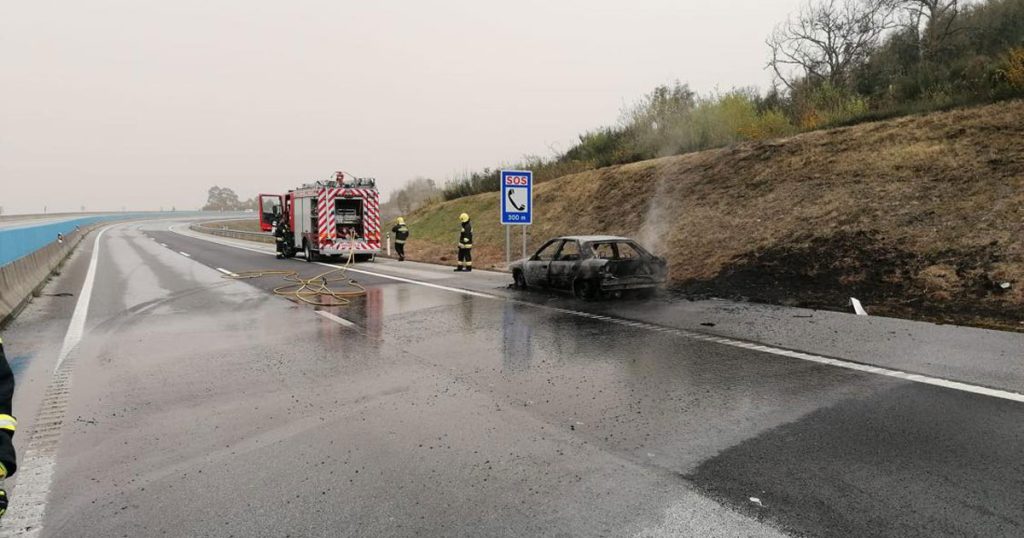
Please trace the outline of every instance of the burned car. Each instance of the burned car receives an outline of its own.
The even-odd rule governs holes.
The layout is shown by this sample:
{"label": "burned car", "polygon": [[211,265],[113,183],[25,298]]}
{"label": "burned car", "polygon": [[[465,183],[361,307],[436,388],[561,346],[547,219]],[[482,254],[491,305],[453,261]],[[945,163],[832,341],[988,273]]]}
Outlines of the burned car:
{"label": "burned car", "polygon": [[531,257],[514,262],[510,266],[515,286],[522,288],[537,288],[559,290],[573,293],[577,297],[589,299],[618,292],[633,291],[643,295],[651,294],[666,281],[667,265],[665,260],[650,253],[630,238],[611,236],[566,236],[549,240]]}

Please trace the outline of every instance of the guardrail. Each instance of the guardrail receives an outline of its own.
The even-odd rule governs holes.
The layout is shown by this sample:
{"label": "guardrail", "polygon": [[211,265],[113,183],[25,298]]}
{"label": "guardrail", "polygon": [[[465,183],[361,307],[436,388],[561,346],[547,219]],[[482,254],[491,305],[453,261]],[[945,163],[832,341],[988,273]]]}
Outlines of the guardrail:
{"label": "guardrail", "polygon": [[27,304],[33,293],[45,283],[49,275],[59,267],[83,238],[94,228],[100,225],[99,222],[73,229],[64,236],[63,242],[51,241],[49,244],[0,267],[0,327],[5,325]]}
{"label": "guardrail", "polygon": [[189,225],[191,230],[218,236],[245,240],[266,243],[275,244],[275,239],[271,234],[263,232],[251,232],[227,229],[228,228],[213,228],[200,223],[194,223]]}

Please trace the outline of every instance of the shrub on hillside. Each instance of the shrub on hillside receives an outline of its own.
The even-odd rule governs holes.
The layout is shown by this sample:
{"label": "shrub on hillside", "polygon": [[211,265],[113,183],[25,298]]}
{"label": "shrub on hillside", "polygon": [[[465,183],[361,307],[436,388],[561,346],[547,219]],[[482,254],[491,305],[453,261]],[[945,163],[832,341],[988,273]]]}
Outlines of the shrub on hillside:
{"label": "shrub on hillside", "polygon": [[[782,91],[774,88],[764,95],[751,88],[701,96],[682,83],[659,86],[623,112],[617,125],[592,130],[580,135],[578,143],[563,154],[547,159],[533,157],[508,168],[532,168],[537,182],[584,170],[717,147],[745,140],[758,140],[789,135],[801,131],[851,124],[1024,95],[1024,0],[992,0],[973,4],[951,0],[844,0],[842,5],[871,15],[857,19],[859,24],[883,25],[875,28],[856,28],[856,34],[870,37],[870,47],[857,40],[858,53],[844,54],[842,47],[828,46],[848,61],[831,58],[828,66],[805,61],[803,74],[787,70]],[[498,170],[490,168],[455,176],[444,185],[445,200],[498,189]],[[811,0],[806,12],[823,13],[840,21],[847,13],[826,0]],[[788,38],[815,39],[797,32]]]}

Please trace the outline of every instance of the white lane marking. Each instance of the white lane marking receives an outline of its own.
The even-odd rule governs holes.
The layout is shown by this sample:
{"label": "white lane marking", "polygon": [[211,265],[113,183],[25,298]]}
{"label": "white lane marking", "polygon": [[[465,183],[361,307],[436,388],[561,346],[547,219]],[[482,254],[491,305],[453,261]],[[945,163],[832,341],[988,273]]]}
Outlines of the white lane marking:
{"label": "white lane marking", "polygon": [[0,532],[0,536],[35,536],[40,533],[55,469],[57,448],[66,413],[71,383],[71,362],[65,363],[66,359],[82,339],[96,274],[100,247],[100,239],[109,226],[100,230],[95,239],[87,272],[60,351],[53,375],[47,387],[39,414],[27,448],[20,462],[16,488],[11,498],[12,505]]}
{"label": "white lane marking", "polygon": [[325,311],[319,311],[314,311],[320,316],[337,323],[346,327],[356,327],[356,324],[350,321]]}
{"label": "white lane marking", "polygon": [[165,243],[159,243],[160,245],[164,247],[168,247],[169,246]]}
{"label": "white lane marking", "polygon": [[[346,270],[350,272],[378,277],[442,290],[457,293],[478,297],[494,299],[505,299],[495,295],[458,288],[420,281],[408,278],[373,272],[350,267]],[[329,267],[337,267],[339,266],[320,262],[316,262],[317,264]]]}
{"label": "white lane marking", "polygon": [[230,271],[223,268],[218,267],[215,269],[226,275],[231,276],[236,276],[236,274]]}
{"label": "white lane marking", "polygon": [[189,254],[183,251],[179,251],[180,254],[186,257],[192,257]]}
{"label": "white lane marking", "polygon": [[95,239],[85,279],[62,345],[54,371],[56,373],[67,356],[80,341],[84,332],[84,327],[94,284],[100,246],[100,239],[108,228],[103,228],[98,233]]}
{"label": "white lane marking", "polygon": [[396,264],[377,262],[373,265],[379,267],[383,266],[391,274],[403,275],[412,278],[416,278],[424,280],[435,280],[451,279],[457,276],[453,273],[439,273],[436,271],[429,271],[421,269],[416,269],[408,267],[400,267]]}
{"label": "white lane marking", "polygon": [[[864,364],[740,340],[620,318],[543,305],[495,295],[378,273],[350,268],[350,271],[471,296],[511,302],[561,313],[621,325],[658,331],[695,340],[711,342],[732,347],[753,350],[763,353],[803,360],[893,378],[1024,403],[1024,394],[941,378],[905,372],[898,370]],[[274,253],[210,239],[192,236],[170,229],[179,234],[224,245],[268,255],[274,255]],[[332,267],[338,266],[317,262],[321,265]]]}
{"label": "white lane marking", "polygon": [[[352,268],[347,269],[355,273],[363,274],[438,289],[446,291],[484,298],[499,299],[505,300],[505,298],[495,295],[474,291],[415,280],[413,279],[378,273]],[[276,253],[212,239],[183,233],[173,226],[169,226],[168,230],[185,236],[239,249],[258,253],[266,255],[276,255]],[[320,262],[314,262],[320,265],[328,267],[336,268],[339,266]]]}

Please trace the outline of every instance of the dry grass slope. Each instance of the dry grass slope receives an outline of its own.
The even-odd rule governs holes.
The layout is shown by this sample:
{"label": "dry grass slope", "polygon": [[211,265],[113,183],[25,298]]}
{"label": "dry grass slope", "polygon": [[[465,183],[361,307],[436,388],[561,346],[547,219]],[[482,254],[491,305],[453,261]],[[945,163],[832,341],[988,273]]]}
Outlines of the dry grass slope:
{"label": "dry grass slope", "polygon": [[[610,167],[564,177],[539,185],[535,194],[536,223],[531,230],[531,250],[549,236],[571,233],[610,233],[634,236],[669,259],[675,289],[691,294],[736,297],[785,304],[845,310],[850,295],[862,299],[874,313],[1024,330],[1024,101],[1004,103],[809,133],[788,138]],[[477,266],[498,266],[504,262],[504,236],[498,221],[497,193],[487,193],[426,207],[410,217],[413,239],[409,247],[413,257],[433,262],[452,259],[459,212],[468,211],[474,218]],[[1008,291],[998,284],[1010,282]]]}

